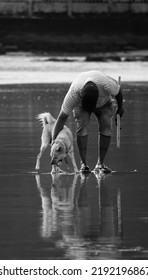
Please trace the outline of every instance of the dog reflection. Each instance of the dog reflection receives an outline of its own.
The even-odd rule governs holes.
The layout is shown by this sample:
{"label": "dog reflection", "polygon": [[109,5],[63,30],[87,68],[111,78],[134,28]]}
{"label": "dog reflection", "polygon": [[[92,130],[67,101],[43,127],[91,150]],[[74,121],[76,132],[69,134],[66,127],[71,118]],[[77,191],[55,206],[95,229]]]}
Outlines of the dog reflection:
{"label": "dog reflection", "polygon": [[77,174],[73,175],[64,175],[56,173],[51,176],[45,176],[36,174],[36,179],[37,187],[39,191],[41,199],[42,205],[42,213],[43,213],[41,233],[42,237],[46,237],[46,238],[51,236],[60,229],[61,234],[65,230],[72,225],[71,213],[74,208],[74,203],[75,189],[77,181],[78,176]]}
{"label": "dog reflection", "polygon": [[75,189],[77,181],[78,176],[76,175],[72,176],[74,178],[71,178],[71,176],[66,175],[61,176],[57,174],[52,174],[52,186],[51,190],[52,204],[53,209],[57,211],[61,211],[64,213],[68,212],[69,214],[74,208],[74,203]]}
{"label": "dog reflection", "polygon": [[42,205],[42,217],[41,236],[45,238],[58,237],[58,242],[56,238],[56,244],[65,249],[65,258],[84,259],[89,258],[89,254],[91,249],[91,258],[98,258],[98,259],[105,258],[116,258],[118,254],[118,245],[120,244],[121,236],[121,194],[117,188],[109,184],[110,181],[93,174],[87,176],[82,174],[70,175],[54,174],[46,176],[37,174],[36,177],[37,186],[40,194]]}

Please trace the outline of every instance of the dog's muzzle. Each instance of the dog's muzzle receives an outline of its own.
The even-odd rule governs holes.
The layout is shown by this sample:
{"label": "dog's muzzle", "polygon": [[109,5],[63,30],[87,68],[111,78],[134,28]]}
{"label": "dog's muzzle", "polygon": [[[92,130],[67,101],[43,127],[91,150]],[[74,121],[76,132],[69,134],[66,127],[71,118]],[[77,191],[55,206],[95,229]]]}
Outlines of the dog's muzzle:
{"label": "dog's muzzle", "polygon": [[55,165],[59,166],[62,162],[62,159],[61,159],[57,161],[56,157],[55,159],[54,157],[51,161],[51,165]]}

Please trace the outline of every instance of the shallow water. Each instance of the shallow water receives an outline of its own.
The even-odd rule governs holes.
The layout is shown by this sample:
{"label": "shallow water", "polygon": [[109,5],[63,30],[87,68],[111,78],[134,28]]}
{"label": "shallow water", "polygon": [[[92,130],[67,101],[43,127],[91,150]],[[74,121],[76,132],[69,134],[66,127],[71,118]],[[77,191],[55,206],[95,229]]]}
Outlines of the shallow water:
{"label": "shallow water", "polygon": [[[148,137],[148,127],[146,122],[148,115],[147,111],[148,101],[148,83],[123,83],[126,112],[122,120],[121,141],[121,149],[116,148],[116,129],[115,124],[111,145],[105,163],[116,172],[104,178],[99,178],[92,173],[88,177],[70,174],[58,176],[50,176],[51,169],[49,155],[49,151],[43,156],[41,164],[41,174],[34,174],[35,161],[40,146],[41,126],[34,117],[39,113],[47,111],[57,117],[64,95],[70,84],[58,84],[0,85],[0,128],[1,132],[0,143],[0,221],[1,228],[0,235],[0,259],[148,259],[148,253],[148,186],[148,175],[147,171],[148,159],[147,141]],[[90,131],[88,149],[88,161],[90,168],[94,168],[97,158],[97,123],[92,115],[90,126]],[[75,134],[75,127],[72,116],[67,123]],[[79,168],[79,158],[76,144],[74,141],[76,160]],[[63,163],[62,169],[66,170]]]}

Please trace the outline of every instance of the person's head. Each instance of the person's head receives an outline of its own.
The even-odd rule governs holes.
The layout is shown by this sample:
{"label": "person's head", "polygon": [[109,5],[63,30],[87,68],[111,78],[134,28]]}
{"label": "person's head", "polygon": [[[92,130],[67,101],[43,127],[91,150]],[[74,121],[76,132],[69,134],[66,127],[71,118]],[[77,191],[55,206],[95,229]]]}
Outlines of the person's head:
{"label": "person's head", "polygon": [[86,111],[90,113],[92,113],[96,106],[97,101],[99,94],[98,88],[97,88],[96,84],[90,81],[86,83],[83,89],[82,96],[82,108]]}

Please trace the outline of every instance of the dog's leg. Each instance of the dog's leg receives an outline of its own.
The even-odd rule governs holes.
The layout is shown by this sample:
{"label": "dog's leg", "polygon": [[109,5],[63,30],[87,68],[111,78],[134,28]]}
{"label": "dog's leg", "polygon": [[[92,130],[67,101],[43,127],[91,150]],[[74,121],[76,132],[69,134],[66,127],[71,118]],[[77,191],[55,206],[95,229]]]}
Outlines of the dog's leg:
{"label": "dog's leg", "polygon": [[40,160],[46,149],[47,149],[48,145],[44,146],[41,146],[40,151],[40,152],[37,157],[36,162],[35,170],[38,171],[40,170]]}
{"label": "dog's leg", "polygon": [[36,162],[35,170],[38,171],[40,170],[40,161],[42,156],[47,148],[49,144],[50,139],[49,137],[48,130],[47,132],[46,128],[44,128],[42,133],[41,142],[40,152],[37,157]]}
{"label": "dog's leg", "polygon": [[74,170],[75,173],[78,173],[78,169],[76,163],[74,155],[74,151],[73,150],[69,152],[69,156],[71,160]]}

